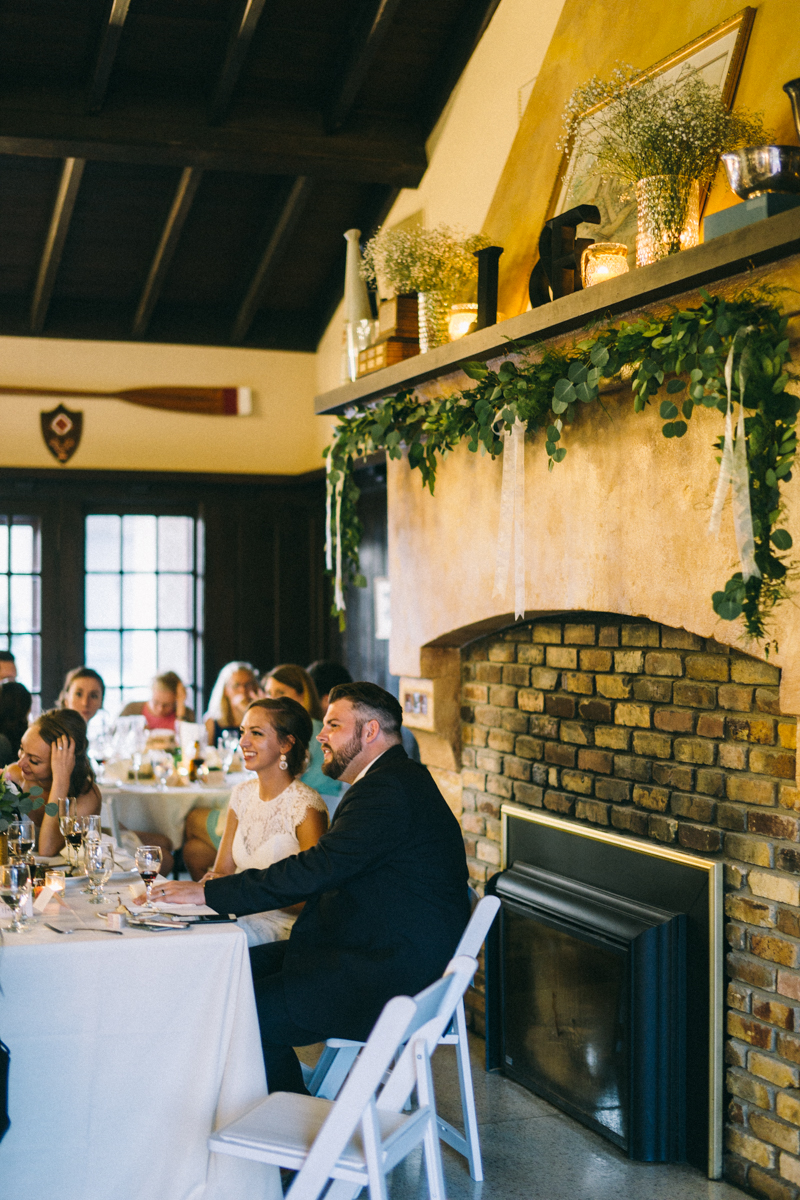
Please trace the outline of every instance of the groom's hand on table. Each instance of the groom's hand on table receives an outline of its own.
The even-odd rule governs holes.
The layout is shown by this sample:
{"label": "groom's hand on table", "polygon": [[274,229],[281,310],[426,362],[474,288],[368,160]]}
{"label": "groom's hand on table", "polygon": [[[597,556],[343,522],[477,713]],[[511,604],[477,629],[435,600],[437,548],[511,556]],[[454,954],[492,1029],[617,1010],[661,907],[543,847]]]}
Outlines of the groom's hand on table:
{"label": "groom's hand on table", "polygon": [[[152,885],[152,898],[155,903],[184,904],[205,904],[204,888],[202,882],[195,883],[188,881],[163,881]],[[143,894],[134,898],[133,903],[139,905],[143,904],[147,896]]]}

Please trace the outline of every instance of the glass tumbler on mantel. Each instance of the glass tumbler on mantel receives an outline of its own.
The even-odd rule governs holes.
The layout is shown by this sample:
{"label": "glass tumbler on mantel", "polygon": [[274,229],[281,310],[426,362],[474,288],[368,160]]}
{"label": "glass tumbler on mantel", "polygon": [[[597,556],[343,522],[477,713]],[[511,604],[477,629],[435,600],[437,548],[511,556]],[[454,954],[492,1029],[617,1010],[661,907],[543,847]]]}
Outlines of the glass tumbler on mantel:
{"label": "glass tumbler on mantel", "polygon": [[440,345],[450,342],[449,324],[450,314],[450,299],[446,293],[438,290],[431,290],[418,293],[419,338],[420,352],[424,353]]}
{"label": "glass tumbler on mantel", "polygon": [[636,266],[649,265],[675,253],[696,246],[699,241],[699,184],[697,180],[677,175],[657,175],[638,180],[635,186],[637,207]]}

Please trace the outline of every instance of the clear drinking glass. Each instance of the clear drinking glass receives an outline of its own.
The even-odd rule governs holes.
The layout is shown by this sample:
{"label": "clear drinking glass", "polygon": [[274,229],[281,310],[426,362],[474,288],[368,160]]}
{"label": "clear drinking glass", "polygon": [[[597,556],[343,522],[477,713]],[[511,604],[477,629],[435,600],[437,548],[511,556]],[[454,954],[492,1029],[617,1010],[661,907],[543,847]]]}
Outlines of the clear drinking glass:
{"label": "clear drinking glass", "polygon": [[166,790],[166,782],[173,768],[173,758],[166,752],[162,751],[160,752],[154,752],[151,756],[152,765],[154,774],[159,790]]}
{"label": "clear drinking glass", "polygon": [[31,866],[32,854],[35,844],[35,824],[28,816],[24,815],[9,823],[8,830],[8,848],[13,859],[20,862],[26,862]]}
{"label": "clear drinking glass", "polygon": [[7,931],[18,933],[24,932],[26,928],[21,918],[20,907],[26,896],[29,877],[29,870],[26,863],[14,863],[0,866],[0,899],[12,910],[12,921]]}
{"label": "clear drinking glass", "polygon": [[162,852],[159,846],[141,846],[136,850],[135,861],[136,868],[145,884],[146,888],[147,899],[143,909],[147,911],[152,911],[156,908],[152,901],[151,894],[152,884],[158,874],[162,860]]}
{"label": "clear drinking glass", "polygon": [[234,756],[239,745],[239,737],[237,733],[233,731],[224,731],[219,740],[219,747],[222,751],[223,763],[223,769],[226,774],[229,772]]}
{"label": "clear drinking glass", "polygon": [[77,802],[75,797],[58,798],[59,820],[59,828],[67,843],[67,857],[71,869],[77,866],[77,848],[81,842],[83,834],[81,828],[76,826],[77,816],[76,812]]}
{"label": "clear drinking glass", "polygon": [[[93,814],[75,818],[76,824],[81,829],[84,864],[86,866],[86,853],[88,846],[101,841],[101,819],[99,814]],[[87,885],[81,889],[82,894],[91,896],[93,892],[91,882],[87,880]],[[88,867],[86,873],[88,874]]]}
{"label": "clear drinking glass", "polygon": [[106,900],[102,889],[112,874],[114,862],[113,857],[113,849],[110,844],[97,841],[86,841],[84,853],[86,867],[91,895],[89,903],[99,904]]}

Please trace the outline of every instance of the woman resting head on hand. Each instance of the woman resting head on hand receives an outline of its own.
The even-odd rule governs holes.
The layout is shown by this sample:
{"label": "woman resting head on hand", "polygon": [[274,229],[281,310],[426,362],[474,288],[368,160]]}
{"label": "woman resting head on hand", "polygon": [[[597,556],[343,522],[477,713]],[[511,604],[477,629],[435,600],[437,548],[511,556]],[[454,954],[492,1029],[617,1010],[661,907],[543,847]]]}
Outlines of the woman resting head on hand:
{"label": "woman resting head on hand", "polygon": [[38,853],[47,856],[56,855],[66,843],[59,829],[58,816],[45,814],[44,805],[49,802],[55,803],[59,798],[76,797],[76,814],[81,816],[99,814],[101,809],[101,797],[87,753],[86,723],[77,711],[69,709],[53,709],[44,713],[30,726],[22,737],[19,761],[6,770],[8,778],[28,791],[35,785],[43,789],[42,805],[29,814],[39,828]]}
{"label": "woman resting head on hand", "polygon": [[[156,901],[203,903],[203,881],[249,869],[262,870],[280,860],[312,848],[328,828],[327,808],[321,796],[297,778],[305,768],[312,727],[310,716],[296,700],[286,697],[253,701],[246,713],[241,727],[240,745],[247,768],[257,777],[236,785],[232,791],[222,840],[213,869],[198,883],[160,883],[152,890]],[[288,937],[299,905],[290,909],[242,917],[250,946]]]}
{"label": "woman resting head on hand", "polygon": [[103,706],[105,687],[102,677],[93,669],[85,666],[81,666],[74,669],[67,674],[58,702],[62,708],[78,712],[87,725]]}
{"label": "woman resting head on hand", "polygon": [[220,671],[209,698],[208,707],[204,717],[209,745],[215,746],[222,732],[232,730],[238,731],[248,707],[253,700],[263,695],[256,672],[250,663],[239,661],[234,661],[226,664]]}

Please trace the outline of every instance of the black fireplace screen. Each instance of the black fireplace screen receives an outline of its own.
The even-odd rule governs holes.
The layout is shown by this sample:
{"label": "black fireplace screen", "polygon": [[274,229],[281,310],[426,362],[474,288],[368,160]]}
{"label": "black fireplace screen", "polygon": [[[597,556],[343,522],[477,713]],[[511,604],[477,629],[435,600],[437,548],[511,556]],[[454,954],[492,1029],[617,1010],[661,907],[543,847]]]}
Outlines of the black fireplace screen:
{"label": "black fireplace screen", "polygon": [[627,955],[617,949],[591,944],[512,911],[506,914],[504,937],[505,969],[505,1011],[528,1013],[524,1019],[508,1026],[505,1039],[505,1063],[520,1080],[536,1079],[539,1092],[589,1123],[601,1125],[618,1145],[628,1145],[628,1053],[624,1027],[630,1006]]}
{"label": "black fireplace screen", "polygon": [[686,1150],[685,1058],[686,998],[685,978],[686,924],[684,915],[655,907],[516,861],[511,869],[494,878],[492,887],[503,902],[498,936],[493,943],[500,956],[499,972],[487,959],[487,979],[498,978],[500,995],[487,998],[500,1017],[503,1067],[506,1073],[617,1144],[634,1158],[647,1161],[682,1161]]}

